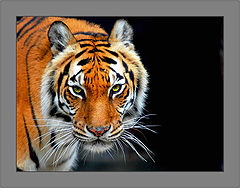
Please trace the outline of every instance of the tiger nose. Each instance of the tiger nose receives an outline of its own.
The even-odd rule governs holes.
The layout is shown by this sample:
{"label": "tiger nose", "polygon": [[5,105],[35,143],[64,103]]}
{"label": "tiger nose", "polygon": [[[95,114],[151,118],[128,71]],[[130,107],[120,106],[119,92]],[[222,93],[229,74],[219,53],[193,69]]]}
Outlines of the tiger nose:
{"label": "tiger nose", "polygon": [[93,127],[86,126],[87,130],[92,133],[96,136],[99,137],[103,135],[105,133],[110,129],[110,126],[104,126],[106,127],[102,126],[99,126],[95,127],[91,126]]}

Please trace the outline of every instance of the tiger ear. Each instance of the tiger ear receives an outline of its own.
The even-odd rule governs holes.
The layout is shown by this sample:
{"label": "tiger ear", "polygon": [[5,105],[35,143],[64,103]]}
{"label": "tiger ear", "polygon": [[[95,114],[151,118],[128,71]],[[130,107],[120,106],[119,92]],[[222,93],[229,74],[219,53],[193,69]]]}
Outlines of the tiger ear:
{"label": "tiger ear", "polygon": [[51,50],[54,55],[56,55],[60,52],[64,50],[68,45],[72,44],[77,41],[76,40],[70,30],[66,24],[60,21],[56,21],[52,23],[48,31],[48,37],[51,44]]}
{"label": "tiger ear", "polygon": [[120,19],[122,20],[117,20],[111,32],[109,39],[110,42],[123,42],[126,47],[133,47],[132,41],[133,37],[133,30],[131,26],[130,26],[126,20],[124,20]]}

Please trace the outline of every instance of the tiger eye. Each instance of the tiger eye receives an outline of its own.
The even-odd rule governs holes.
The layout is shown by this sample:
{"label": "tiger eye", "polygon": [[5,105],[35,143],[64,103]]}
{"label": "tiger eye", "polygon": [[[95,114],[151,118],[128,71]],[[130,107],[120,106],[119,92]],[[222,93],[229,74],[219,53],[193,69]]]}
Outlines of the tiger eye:
{"label": "tiger eye", "polygon": [[112,91],[116,92],[120,90],[120,88],[121,88],[119,84],[116,85],[112,87]]}
{"label": "tiger eye", "polygon": [[73,90],[75,93],[80,93],[82,90],[80,87],[76,86],[75,87],[74,85]]}

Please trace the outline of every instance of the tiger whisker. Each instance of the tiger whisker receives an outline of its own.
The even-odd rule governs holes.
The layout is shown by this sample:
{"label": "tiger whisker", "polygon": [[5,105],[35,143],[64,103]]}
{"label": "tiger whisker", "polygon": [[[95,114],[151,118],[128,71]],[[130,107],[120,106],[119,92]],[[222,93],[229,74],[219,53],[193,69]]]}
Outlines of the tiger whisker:
{"label": "tiger whisker", "polygon": [[[54,162],[51,164],[54,165],[56,167],[59,160],[63,157],[66,152],[68,147],[69,147],[71,143],[74,143],[72,142],[77,138],[72,139],[74,138],[71,138],[67,141],[70,141],[70,143],[68,145],[65,149],[66,150],[62,152],[63,147],[61,149],[61,153],[59,150],[59,154],[57,159],[56,161],[54,157],[54,161],[53,159]],[[63,146],[66,145],[66,143],[64,143]],[[71,141],[69,140],[73,140]]]}
{"label": "tiger whisker", "polygon": [[59,156],[59,158],[52,164],[56,166],[59,160],[63,158],[65,154],[66,152],[67,154],[67,152],[71,147],[72,149],[72,145],[73,146],[78,143],[78,142],[77,138],[73,138],[72,140],[61,154],[61,156]]}
{"label": "tiger whisker", "polygon": [[123,122],[123,124],[131,121],[135,120],[139,121],[144,118],[149,118],[147,117],[154,115],[158,115],[156,114],[147,114],[139,117],[137,117],[130,119],[129,119]]}
{"label": "tiger whisker", "polygon": [[60,145],[57,144],[55,145],[53,146],[55,147],[51,147],[53,148],[48,150],[48,154],[45,156],[44,161],[45,162],[47,162],[52,155],[56,152],[56,148]]}
{"label": "tiger whisker", "polygon": [[[47,155],[46,154],[44,162],[48,161],[48,160],[53,154],[54,153],[56,152],[56,149],[60,144],[61,146],[65,144],[64,140],[65,141],[66,140],[67,141],[68,140],[70,136],[68,136],[68,137],[61,141],[57,143],[56,144],[54,147],[49,149]],[[44,157],[43,158],[44,160]]]}
{"label": "tiger whisker", "polygon": [[[50,130],[47,132],[41,135],[41,136],[36,137],[35,139],[33,139],[34,142],[36,140],[40,138],[43,138],[42,140],[44,140],[48,135],[52,134],[52,131]],[[57,132],[62,132],[62,131],[71,130],[70,128],[69,129],[59,129],[59,130],[54,130],[55,133],[57,133]],[[40,142],[39,140],[38,142]],[[44,138],[43,137],[44,137]]]}
{"label": "tiger whisker", "polygon": [[124,130],[134,128],[145,129],[154,133],[157,134],[157,132],[149,128],[150,127],[156,127],[161,125],[144,125],[140,123],[135,123],[137,124],[133,124],[129,126],[124,126],[123,129],[126,129]]}
{"label": "tiger whisker", "polygon": [[142,126],[149,127],[159,127],[163,125],[144,125]]}
{"label": "tiger whisker", "polygon": [[136,149],[125,137],[121,137],[122,139],[122,141],[126,142],[135,152],[139,157],[140,158],[144,161],[147,162],[147,160],[140,154],[139,153]]}
{"label": "tiger whisker", "polygon": [[82,161],[83,159],[83,164],[84,166],[86,161],[88,154],[89,156],[90,150],[86,150],[84,154],[83,153]]}
{"label": "tiger whisker", "polygon": [[116,146],[112,148],[110,148],[110,152],[111,150],[113,155],[116,159],[118,157],[118,153],[119,153],[118,147],[116,143],[117,142],[113,142],[113,144]]}
{"label": "tiger whisker", "polygon": [[[45,140],[48,136],[52,134],[51,132],[47,132],[49,133],[43,136],[40,136],[35,139],[34,139],[33,143],[34,142],[38,139],[39,139],[36,143],[40,143],[38,142]],[[43,139],[40,139],[41,137]],[[47,142],[48,142],[48,141],[47,140]]]}
{"label": "tiger whisker", "polygon": [[[55,142],[60,139],[72,133],[71,131],[66,131],[66,134],[63,135],[58,138],[53,140],[52,142],[50,138],[49,141],[41,150],[42,151],[43,150],[54,142]],[[56,135],[52,138],[54,138],[59,135]]]}
{"label": "tiger whisker", "polygon": [[[153,130],[148,127],[149,125],[145,125],[139,124],[140,125],[136,125],[132,128],[143,129],[144,129],[152,132],[156,134],[157,134],[159,133]],[[149,126],[151,127],[156,127],[161,125],[153,125],[155,126]]]}
{"label": "tiger whisker", "polygon": [[[38,127],[71,127],[73,126],[70,126],[70,124],[68,125],[64,125],[54,124],[48,125],[42,124],[44,125],[38,124]],[[33,127],[37,127],[36,125],[27,125]],[[71,125],[72,125],[72,124],[71,124]]]}
{"label": "tiger whisker", "polygon": [[[42,140],[46,139],[47,137],[48,136],[52,134],[52,131],[48,131],[48,132],[44,137]],[[46,145],[47,144],[52,140],[50,139],[45,143],[44,148]],[[50,138],[54,138],[58,136],[57,134],[53,136]],[[39,143],[41,141],[39,140],[37,143]],[[42,150],[44,149],[43,147]]]}
{"label": "tiger whisker", "polygon": [[68,150],[75,144],[76,144],[78,140],[76,139],[78,138],[73,138],[73,139],[68,145],[65,149],[65,151],[63,151],[61,155],[53,164],[55,163],[56,165],[60,159],[63,158],[63,157]]}
{"label": "tiger whisker", "polygon": [[72,138],[70,135],[67,137],[69,138],[63,141],[59,141],[58,145],[61,147],[57,147],[56,150],[57,150],[54,156],[53,161],[56,161],[56,157],[57,159],[60,155],[62,151],[66,144],[69,144],[69,141],[73,139]]}
{"label": "tiger whisker", "polygon": [[113,143],[115,147],[117,152],[119,152],[118,147],[116,142],[113,142]]}
{"label": "tiger whisker", "polygon": [[[58,147],[54,150],[56,150],[55,154],[53,158],[53,162],[52,165],[54,165],[55,160],[56,162],[57,153],[59,158],[59,154],[60,155],[62,150],[67,143],[68,145],[68,141],[72,139],[72,138],[69,139],[63,142],[61,140],[58,144]],[[55,163],[55,168],[57,165],[57,163]]]}
{"label": "tiger whisker", "polygon": [[[53,148],[56,148],[58,144],[56,142],[56,145],[55,145],[51,148],[44,154],[40,160],[41,161],[45,162],[48,161],[43,159],[47,158],[45,159],[50,158],[48,156],[50,153],[52,149],[52,153],[56,150]],[[62,142],[71,136],[70,134],[68,137],[67,137],[60,141]],[[50,154],[50,156],[51,156],[51,155]]]}
{"label": "tiger whisker", "polygon": [[113,160],[115,160],[113,156],[109,150],[106,150],[106,151]]}
{"label": "tiger whisker", "polygon": [[94,158],[94,152],[91,152],[90,154],[91,156],[92,161]]}
{"label": "tiger whisker", "polygon": [[59,120],[53,119],[47,119],[41,118],[43,119],[34,119],[32,120],[43,121],[51,121],[65,124],[69,124],[69,125],[73,123],[69,122],[67,122]]}
{"label": "tiger whisker", "polygon": [[118,140],[116,140],[118,144],[121,149],[123,156],[124,161],[126,164],[126,159],[124,150],[123,146],[120,141],[122,141],[120,139]]}
{"label": "tiger whisker", "polygon": [[153,153],[146,145],[145,146],[141,140],[140,140],[135,136],[129,132],[127,134],[126,131],[124,136],[127,136],[128,138],[136,143],[144,149],[148,155],[152,160],[154,162],[155,162],[151,155],[150,154],[150,153],[154,154]]}
{"label": "tiger whisker", "polygon": [[[33,143],[34,141],[38,140],[38,139],[43,138],[42,140],[44,140],[49,135],[53,132],[49,131],[35,138],[35,139],[32,140]],[[37,143],[40,142],[40,140]],[[44,138],[43,137],[44,137]]]}
{"label": "tiger whisker", "polygon": [[[71,132],[67,132],[65,133],[61,136],[58,138],[51,141],[51,139],[49,139],[49,140],[41,150],[41,151],[47,147],[53,144],[54,142],[55,145],[60,142],[64,141],[66,139],[62,140],[60,140],[64,137],[71,137],[71,135],[72,137]],[[56,135],[53,137],[51,138],[55,138],[60,135]]]}
{"label": "tiger whisker", "polygon": [[[126,129],[135,128],[137,127],[133,127],[138,124],[140,125],[140,122],[138,122],[142,119],[152,115],[157,115],[155,114],[148,114],[137,118],[134,118],[130,120],[124,121],[122,124],[125,130]],[[134,120],[135,119],[137,120]]]}

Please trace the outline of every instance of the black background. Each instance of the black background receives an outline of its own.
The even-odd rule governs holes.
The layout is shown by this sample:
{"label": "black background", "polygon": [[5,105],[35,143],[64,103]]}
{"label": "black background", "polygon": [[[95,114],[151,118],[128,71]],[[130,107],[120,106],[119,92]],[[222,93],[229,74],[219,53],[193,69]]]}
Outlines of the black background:
{"label": "black background", "polygon": [[[141,140],[154,152],[155,164],[149,158],[147,163],[138,159],[135,153],[129,148],[125,147],[126,155],[126,163],[122,160],[113,160],[110,158],[104,161],[91,160],[91,157],[83,163],[79,162],[79,166],[75,170],[109,170],[120,171],[124,170],[137,171],[223,171],[223,87],[222,62],[220,52],[222,47],[223,33],[223,17],[83,17],[81,18],[100,25],[110,34],[112,27],[117,19],[124,18],[133,27],[134,33],[133,43],[142,60],[150,76],[149,88],[145,114],[158,114],[141,121],[147,124],[162,125],[153,129],[159,134],[141,130],[142,134],[137,131],[131,131]],[[137,147],[140,153],[144,154],[144,151]],[[121,151],[120,155],[122,159]]]}

